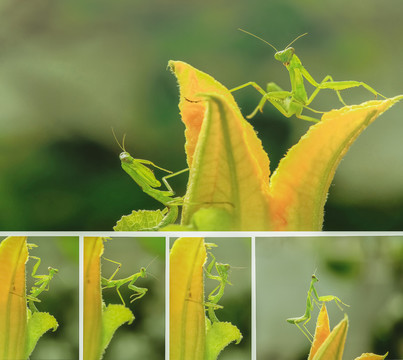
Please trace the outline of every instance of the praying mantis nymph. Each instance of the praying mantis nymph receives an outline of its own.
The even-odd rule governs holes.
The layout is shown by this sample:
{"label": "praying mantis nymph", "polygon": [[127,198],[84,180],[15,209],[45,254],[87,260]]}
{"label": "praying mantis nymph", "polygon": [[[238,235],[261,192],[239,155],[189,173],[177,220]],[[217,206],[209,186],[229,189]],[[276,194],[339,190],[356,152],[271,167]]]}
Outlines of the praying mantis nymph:
{"label": "praying mantis nymph", "polygon": [[[289,46],[297,40],[308,33],[299,36],[286,46],[284,50],[279,51],[272,45],[265,40],[245,30],[239,29],[239,30],[264,42],[273,48],[276,52],[274,58],[279,61],[285,66],[289,73],[291,84],[291,91],[286,91],[282,89],[276,84],[272,82],[268,83],[266,91],[255,82],[251,81],[230,90],[231,92],[236,91],[248,86],[253,86],[263,97],[255,109],[247,118],[252,118],[258,111],[262,111],[264,104],[268,101],[284,115],[288,118],[294,115],[298,118],[308,121],[317,122],[320,120],[302,114],[303,109],[305,108],[317,113],[321,112],[308,107],[321,89],[330,89],[335,91],[342,104],[346,105],[341,96],[339,91],[351,88],[361,86],[368,90],[376,96],[383,96],[364,82],[354,81],[334,81],[330,75],[325,76],[320,83],[316,82],[304,67],[295,53],[295,49]],[[304,85],[304,78],[316,88],[309,98]]]}
{"label": "praying mantis nymph", "polygon": [[[219,322],[219,321],[215,313],[215,310],[223,308],[218,303],[224,294],[226,284],[232,285],[228,279],[229,275],[230,265],[216,262],[214,255],[210,251],[209,253],[212,258],[212,260],[208,266],[207,265],[206,274],[207,278],[218,281],[219,283],[217,287],[208,295],[207,302],[204,304],[207,308],[209,318],[211,322]],[[213,275],[212,271],[215,265],[215,267],[218,275]]]}
{"label": "praying mantis nymph", "polygon": [[[34,265],[33,270],[31,276],[36,279],[38,279],[34,284],[30,291],[30,292],[27,296],[28,305],[32,313],[39,312],[34,303],[42,301],[37,298],[43,291],[49,291],[49,284],[55,274],[58,273],[58,269],[53,268],[48,266],[49,275],[35,275],[41,262],[40,258],[34,256],[30,256],[30,258],[37,260],[36,264]],[[32,244],[28,244],[29,248],[36,247],[36,245]]]}
{"label": "praying mantis nymph", "polygon": [[130,297],[131,298],[130,303],[143,297],[147,293],[148,289],[136,286],[133,284],[140,278],[146,278],[147,276],[145,267],[141,267],[139,272],[132,275],[128,277],[120,279],[113,279],[121,267],[121,263],[108,259],[104,257],[105,260],[109,261],[118,265],[118,266],[114,273],[108,278],[101,277],[101,285],[102,289],[109,288],[115,288],[121,300],[123,305],[125,305],[125,302],[119,290],[121,286],[127,283],[128,288],[134,292]]}
{"label": "praying mantis nymph", "polygon": [[[148,160],[138,159],[133,158],[125,149],[124,144],[124,139],[121,146],[115,137],[117,142],[122,151],[119,156],[123,170],[139,185],[144,192],[164,205],[168,210],[166,214],[159,224],[152,228],[143,230],[157,230],[170,224],[174,223],[178,216],[179,211],[177,207],[183,204],[183,197],[174,197],[175,193],[169,184],[167,179],[183,173],[189,170],[187,168],[175,173],[160,167]],[[156,188],[161,187],[161,183],[155,176],[152,170],[147,166],[152,166],[158,169],[170,173],[162,178],[162,181],[168,190],[160,190]]]}
{"label": "praying mantis nymph", "polygon": [[[311,318],[311,313],[314,307],[314,303],[321,302],[329,302],[334,300],[337,306],[342,310],[341,304],[348,306],[348,305],[342,302],[338,297],[331,295],[319,296],[315,287],[315,283],[319,281],[319,280],[314,273],[312,276],[310,285],[307,294],[306,309],[304,315],[299,317],[289,318],[285,320],[291,324],[295,324],[308,339],[312,343],[313,336],[306,327],[306,323],[307,324]],[[302,327],[298,324],[302,323]]]}

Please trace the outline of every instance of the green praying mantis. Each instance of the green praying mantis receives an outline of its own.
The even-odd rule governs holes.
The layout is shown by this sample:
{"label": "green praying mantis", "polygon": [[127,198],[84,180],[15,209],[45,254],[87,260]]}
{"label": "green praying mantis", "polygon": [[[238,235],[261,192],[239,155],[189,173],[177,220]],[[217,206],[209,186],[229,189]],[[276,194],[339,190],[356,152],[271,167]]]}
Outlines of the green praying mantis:
{"label": "green praying mantis", "polygon": [[[37,297],[43,292],[49,290],[49,284],[52,279],[57,272],[58,274],[58,269],[52,268],[53,267],[48,267],[49,274],[45,275],[37,275],[36,273],[41,262],[41,258],[34,256],[29,257],[36,260],[35,266],[34,264],[33,269],[31,276],[36,279],[38,279],[34,284],[30,291],[30,292],[27,296],[28,306],[32,313],[40,311],[35,307],[35,302],[42,302]],[[30,247],[37,247],[33,244],[29,244]]]}
{"label": "green praying mantis", "polygon": [[[207,301],[205,305],[207,308],[209,318],[211,322],[219,322],[219,321],[215,313],[215,310],[223,308],[218,303],[224,294],[225,287],[227,284],[232,285],[228,279],[229,275],[230,265],[216,262],[214,255],[210,251],[209,254],[212,258],[212,260],[209,264],[206,269],[206,274],[207,278],[218,281],[219,283],[216,288],[214,288],[208,296]],[[215,265],[215,267],[218,275],[213,275],[212,272]]]}
{"label": "green praying mantis", "polygon": [[139,272],[125,278],[119,279],[114,279],[117,273],[121,267],[121,263],[108,259],[104,257],[105,260],[109,261],[118,265],[117,269],[116,269],[112,275],[108,278],[101,277],[101,285],[102,289],[111,288],[116,288],[116,291],[119,296],[121,300],[123,305],[125,305],[125,302],[119,290],[121,286],[127,283],[128,288],[134,292],[130,297],[131,298],[130,303],[143,297],[147,293],[148,289],[136,286],[133,284],[140,278],[147,278],[146,267],[141,267]]}
{"label": "green praying mantis", "polygon": [[[124,142],[125,137],[123,137],[122,146],[117,140],[115,134],[114,135],[115,139],[122,150],[119,156],[122,168],[141,188],[144,192],[164,205],[167,209],[165,216],[157,226],[146,230],[154,231],[170,224],[174,223],[178,216],[179,211],[178,206],[183,205],[183,197],[174,197],[175,193],[169,184],[167,179],[183,173],[189,170],[188,168],[182,170],[175,173],[158,166],[149,160],[137,159],[133,158],[125,149]],[[159,190],[161,183],[155,176],[152,170],[147,166],[151,166],[170,174],[162,177],[162,181],[168,190]]]}
{"label": "green praying mantis", "polygon": [[[291,91],[285,91],[276,84],[272,82],[268,83],[266,91],[255,82],[251,81],[230,90],[232,92],[239,90],[248,86],[254,87],[263,97],[255,109],[247,118],[249,119],[255,116],[258,111],[262,111],[263,107],[267,101],[288,118],[294,115],[298,118],[312,122],[318,122],[319,120],[306,115],[301,115],[304,108],[317,113],[323,113],[308,107],[317,95],[321,89],[330,89],[335,91],[342,104],[346,105],[341,96],[339,91],[351,88],[361,86],[368,90],[376,96],[383,96],[365,83],[357,81],[334,81],[330,75],[325,76],[323,80],[318,84],[304,67],[295,53],[295,49],[290,46],[297,40],[308,33],[299,36],[286,46],[284,50],[279,51],[274,46],[263,39],[245,30],[239,29],[239,30],[264,42],[273,48],[276,52],[274,58],[282,63],[286,68],[289,73],[291,85]],[[316,88],[309,98],[304,85],[304,78]]]}
{"label": "green praying mantis", "polygon": [[[313,274],[309,288],[307,294],[306,308],[305,312],[302,316],[290,318],[286,319],[286,321],[292,324],[295,324],[308,339],[312,343],[313,336],[306,327],[306,324],[310,321],[311,317],[311,313],[314,307],[314,303],[335,301],[336,305],[342,310],[343,310],[340,304],[342,304],[345,306],[349,306],[342,302],[338,297],[331,295],[319,296],[315,287],[315,283],[319,281],[315,274]],[[302,327],[298,324],[302,323]]]}

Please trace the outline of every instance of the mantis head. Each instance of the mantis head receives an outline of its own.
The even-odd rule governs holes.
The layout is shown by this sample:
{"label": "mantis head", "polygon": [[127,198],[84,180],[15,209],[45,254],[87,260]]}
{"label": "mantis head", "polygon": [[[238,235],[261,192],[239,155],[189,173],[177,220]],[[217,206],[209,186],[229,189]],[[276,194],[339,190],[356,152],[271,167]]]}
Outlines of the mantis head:
{"label": "mantis head", "polygon": [[146,278],[147,277],[146,273],[146,269],[145,267],[141,267],[140,270],[140,275],[142,278]]}
{"label": "mantis head", "polygon": [[121,161],[122,162],[127,163],[131,163],[133,159],[129,153],[125,151],[124,150],[121,154],[120,152],[119,158]]}
{"label": "mantis head", "polygon": [[219,275],[224,282],[230,284],[228,280],[229,275],[230,265],[228,264],[216,263],[216,268]]}
{"label": "mantis head", "polygon": [[49,275],[53,276],[54,274],[58,273],[59,270],[51,267],[48,267]]}
{"label": "mantis head", "polygon": [[281,62],[286,66],[289,65],[290,62],[295,52],[294,48],[290,47],[287,47],[287,48],[281,51],[277,51],[274,56],[275,59]]}

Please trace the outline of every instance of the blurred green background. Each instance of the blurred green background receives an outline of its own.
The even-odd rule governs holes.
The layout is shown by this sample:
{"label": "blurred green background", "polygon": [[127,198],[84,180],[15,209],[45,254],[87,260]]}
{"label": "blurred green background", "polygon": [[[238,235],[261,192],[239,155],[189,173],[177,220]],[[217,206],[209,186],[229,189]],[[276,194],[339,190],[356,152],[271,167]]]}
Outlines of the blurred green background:
{"label": "blurred green background", "polygon": [[[218,303],[224,307],[216,311],[216,315],[219,320],[225,322],[229,322],[236,326],[242,334],[243,338],[239,344],[232,343],[225,348],[219,356],[219,360],[244,360],[251,359],[251,326],[252,322],[251,317],[251,238],[226,238],[206,237],[204,242],[218,245],[211,250],[215,257],[217,262],[230,265],[229,281],[233,284],[225,287],[224,295]],[[218,284],[218,282],[204,277],[205,291],[205,299],[211,293]],[[209,264],[212,258],[208,257],[205,266]],[[174,239],[171,239],[171,248],[174,241]],[[214,270],[213,275],[217,274]]]}
{"label": "blurred green background", "polygon": [[[185,168],[183,127],[178,112],[178,92],[175,77],[166,70],[168,59],[183,60],[210,74],[229,88],[254,80],[263,86],[273,80],[286,89],[290,88],[287,70],[273,58],[273,49],[236,29],[240,27],[255,33],[280,49],[301,33],[310,33],[294,44],[298,56],[317,82],[330,73],[335,80],[362,80],[387,97],[403,93],[403,77],[400,65],[403,61],[401,42],[403,1],[399,0],[354,2],[347,0],[298,0],[206,1],[200,2],[179,0],[127,1],[62,1],[40,0],[19,1],[3,0],[0,5],[0,228],[4,230],[110,230],[119,218],[135,209],[156,209],[160,205],[145,195],[121,169],[118,155],[120,150],[112,135],[111,126],[120,140],[125,132],[127,149],[134,157],[148,159],[165,168],[175,171]],[[398,104],[370,126],[354,145],[338,169],[326,208],[325,230],[390,230],[403,228],[403,146],[401,141],[403,104]],[[251,120],[271,159],[273,171],[279,160],[307,129],[309,123],[293,118],[287,120],[267,104],[263,113]],[[245,115],[250,113],[261,98],[252,88],[234,93]],[[317,110],[327,110],[341,106],[333,91],[322,91],[311,106]],[[344,101],[351,104],[372,99],[372,94],[360,88],[343,92]],[[184,194],[187,178],[185,174],[171,182],[179,195]]]}
{"label": "blurred green background", "polygon": [[[134,285],[148,289],[146,295],[130,304],[130,295],[134,293],[125,284],[120,289],[120,293],[136,318],[131,325],[125,324],[118,328],[107,349],[103,358],[105,360],[126,360],[141,359],[160,360],[165,359],[165,238],[121,238],[115,237],[104,244],[104,257],[101,261],[102,267],[101,272],[103,277],[109,278],[117,268],[118,265],[104,259],[106,258],[123,264],[114,279],[121,279],[139,272],[141,267],[146,267],[147,278],[138,278]],[[115,288],[104,289],[102,293],[103,299],[106,304],[122,304]]]}
{"label": "blurred green background", "polygon": [[[256,238],[257,314],[257,360],[299,360],[307,359],[310,343],[295,325],[286,322],[286,318],[302,316],[305,312],[307,292],[312,276],[315,272],[320,281],[315,285],[319,295],[335,295],[351,307],[343,307],[349,318],[349,326],[343,359],[354,359],[366,351],[384,355],[389,350],[388,359],[403,359],[403,237],[341,237],[276,238]],[[332,302],[327,304],[331,329],[343,319],[344,313]],[[306,325],[313,334],[319,311],[315,305],[311,321]]]}
{"label": "blurred green background", "polygon": [[[48,267],[52,267],[56,268],[60,271],[54,276],[49,285],[49,291],[43,293],[38,296],[41,302],[35,304],[39,311],[49,313],[55,317],[59,325],[58,329],[54,332],[50,331],[46,332],[39,340],[30,358],[33,360],[77,360],[79,353],[79,241],[78,237],[69,237],[63,236],[57,237],[51,236],[45,237],[29,236],[27,241],[39,246],[29,250],[29,255],[41,258],[41,263],[37,271],[36,275],[48,274]],[[36,263],[36,259],[29,259],[26,266],[27,292],[28,294],[36,279],[31,276],[33,267]]]}

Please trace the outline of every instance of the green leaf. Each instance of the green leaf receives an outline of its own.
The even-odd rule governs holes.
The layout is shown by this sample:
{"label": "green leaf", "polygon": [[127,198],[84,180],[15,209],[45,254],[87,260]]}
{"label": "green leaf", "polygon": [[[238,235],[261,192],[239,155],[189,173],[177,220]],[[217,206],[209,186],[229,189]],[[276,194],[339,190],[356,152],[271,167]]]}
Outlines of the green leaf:
{"label": "green leaf", "polygon": [[124,306],[120,304],[110,304],[103,310],[102,323],[103,330],[102,334],[101,347],[103,353],[111,340],[116,330],[122,325],[128,321],[129,326],[134,320],[134,316],[130,310]]}
{"label": "green leaf", "polygon": [[58,324],[56,320],[53,316],[48,313],[44,312],[34,312],[29,318],[27,325],[27,338],[25,354],[25,358],[28,358],[34,349],[37,342],[42,335],[46,332],[52,328],[54,332],[58,328]]}
{"label": "green leaf", "polygon": [[242,335],[237,327],[228,322],[215,322],[211,324],[209,319],[206,319],[207,334],[206,335],[206,345],[205,360],[216,360],[219,354],[226,346],[235,341],[237,345],[242,339]]}
{"label": "green leaf", "polygon": [[168,210],[166,207],[165,209],[152,211],[153,210],[141,210],[135,211],[134,209],[131,214],[123,216],[116,224],[116,226],[112,229],[115,231],[135,231],[148,230],[153,228],[159,225],[164,217]]}

